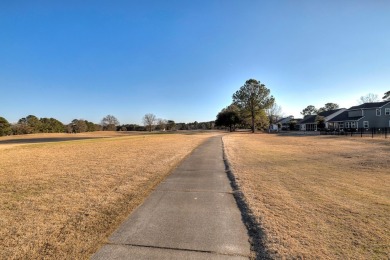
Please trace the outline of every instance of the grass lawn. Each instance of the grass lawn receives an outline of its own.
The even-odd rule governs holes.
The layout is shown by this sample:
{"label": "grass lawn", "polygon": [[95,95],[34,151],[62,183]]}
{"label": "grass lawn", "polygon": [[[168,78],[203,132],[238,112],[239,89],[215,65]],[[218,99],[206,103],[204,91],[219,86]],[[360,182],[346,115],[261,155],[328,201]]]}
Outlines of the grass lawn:
{"label": "grass lawn", "polygon": [[238,183],[253,214],[265,233],[264,242],[268,251],[274,258],[293,259],[299,258],[344,259],[390,259],[390,140],[378,139],[325,136],[283,136],[264,134],[254,134],[238,133],[223,136],[224,145]]}
{"label": "grass lawn", "polygon": [[[157,184],[165,178],[178,163],[207,138],[217,133],[179,134],[160,134],[128,135],[124,133],[99,133],[70,135],[66,134],[31,135],[25,136],[0,138],[0,259],[35,258],[86,259],[99,248],[126,216],[146,198]],[[92,138],[88,139],[46,143],[50,138],[62,141],[75,137]],[[25,138],[25,142],[17,141]]]}

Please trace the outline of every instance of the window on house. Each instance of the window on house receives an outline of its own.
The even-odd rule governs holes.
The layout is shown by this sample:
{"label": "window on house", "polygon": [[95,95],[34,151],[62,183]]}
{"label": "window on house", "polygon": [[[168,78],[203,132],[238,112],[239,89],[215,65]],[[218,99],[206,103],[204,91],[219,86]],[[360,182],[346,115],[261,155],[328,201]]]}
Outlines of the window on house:
{"label": "window on house", "polygon": [[356,128],[356,122],[351,122],[351,128]]}
{"label": "window on house", "polygon": [[345,124],[345,128],[350,128],[350,122],[346,122]]}
{"label": "window on house", "polygon": [[376,115],[379,116],[381,115],[381,110],[380,109],[376,109]]}
{"label": "window on house", "polygon": [[363,121],[363,127],[365,128],[369,128],[369,121]]}
{"label": "window on house", "polygon": [[385,108],[385,115],[390,115],[390,108]]}
{"label": "window on house", "polygon": [[339,128],[342,129],[344,128],[344,123],[339,123]]}

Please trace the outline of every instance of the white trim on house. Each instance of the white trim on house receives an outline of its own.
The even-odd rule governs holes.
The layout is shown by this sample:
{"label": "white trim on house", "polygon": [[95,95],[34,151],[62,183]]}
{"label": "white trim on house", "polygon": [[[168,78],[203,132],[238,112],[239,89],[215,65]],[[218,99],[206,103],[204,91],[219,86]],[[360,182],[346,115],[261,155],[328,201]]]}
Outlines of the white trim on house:
{"label": "white trim on house", "polygon": [[327,122],[331,120],[333,118],[337,116],[347,110],[348,109],[343,108],[341,109],[340,109],[336,112],[324,118],[325,120],[325,122]]}
{"label": "white trim on house", "polygon": [[381,116],[381,109],[376,109],[376,116]]}
{"label": "white trim on house", "polygon": [[390,115],[390,108],[385,108],[385,115]]}

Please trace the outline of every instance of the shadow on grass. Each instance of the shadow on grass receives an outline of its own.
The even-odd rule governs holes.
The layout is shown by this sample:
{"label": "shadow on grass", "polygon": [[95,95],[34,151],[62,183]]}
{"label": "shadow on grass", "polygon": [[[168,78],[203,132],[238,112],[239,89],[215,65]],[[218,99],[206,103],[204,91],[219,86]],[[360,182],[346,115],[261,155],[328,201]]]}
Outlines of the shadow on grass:
{"label": "shadow on grass", "polygon": [[64,138],[36,138],[18,139],[4,140],[0,140],[0,145],[3,144],[27,144],[40,143],[57,142],[70,141],[79,140],[94,139],[98,139],[103,137],[66,137]]}
{"label": "shadow on grass", "polygon": [[255,217],[252,211],[246,201],[245,197],[240,188],[237,182],[233,172],[230,164],[226,156],[224,143],[222,139],[223,149],[223,158],[225,166],[225,170],[227,174],[231,184],[233,190],[233,194],[237,204],[241,212],[242,219],[248,231],[248,234],[250,238],[251,249],[255,254],[255,259],[275,259],[267,250],[265,246],[265,233],[260,223],[257,222]]}
{"label": "shadow on grass", "polygon": [[121,131],[116,132],[117,136],[88,136],[90,137],[84,136],[74,136],[70,135],[69,137],[53,137],[31,138],[22,138],[26,135],[20,135],[21,138],[12,139],[0,140],[0,145],[5,144],[35,144],[44,143],[59,142],[68,141],[83,140],[94,139],[111,138],[129,136],[155,135],[170,135],[174,134],[187,135],[195,135],[204,133],[217,132],[221,132],[214,130],[180,130],[176,131],[154,131],[150,132],[142,131],[136,132],[138,131],[127,131],[119,132]]}

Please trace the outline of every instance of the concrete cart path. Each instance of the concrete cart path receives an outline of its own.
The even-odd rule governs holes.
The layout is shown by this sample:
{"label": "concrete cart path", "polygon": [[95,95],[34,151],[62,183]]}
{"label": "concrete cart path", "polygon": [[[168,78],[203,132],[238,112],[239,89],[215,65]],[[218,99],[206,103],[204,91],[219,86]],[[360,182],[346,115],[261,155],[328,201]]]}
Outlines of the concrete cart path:
{"label": "concrete cart path", "polygon": [[221,136],[209,139],[195,150],[188,158],[183,161],[165,181],[160,184],[141,206],[137,208],[109,239],[109,243],[105,245],[91,257],[95,260],[102,259],[247,259],[250,255],[250,246],[247,230],[242,221],[240,212],[236,204],[226,172],[224,163]]}

